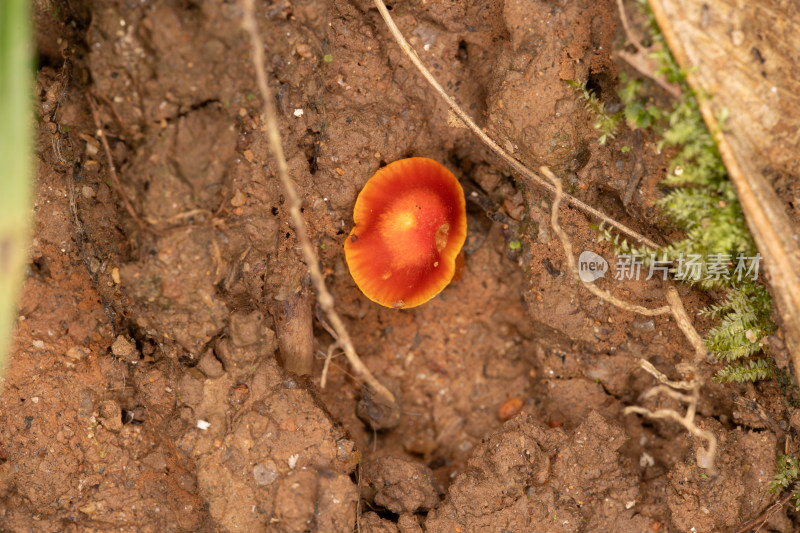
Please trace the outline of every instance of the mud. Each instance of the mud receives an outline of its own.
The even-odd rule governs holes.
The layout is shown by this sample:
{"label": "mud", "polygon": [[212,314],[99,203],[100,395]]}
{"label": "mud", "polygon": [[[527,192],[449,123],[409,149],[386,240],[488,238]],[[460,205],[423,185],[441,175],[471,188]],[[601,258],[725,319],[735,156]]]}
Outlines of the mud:
{"label": "mud", "polygon": [[[709,476],[695,462],[699,443],[676,424],[622,415],[623,407],[681,408],[673,399],[642,397],[655,381],[638,367],[642,357],[676,379],[675,366],[693,353],[673,320],[639,317],[598,301],[572,279],[549,223],[551,198],[534,184],[516,178],[466,130],[449,125],[447,111],[393,42],[369,0],[256,2],[290,172],[302,195],[303,213],[337,306],[366,365],[403,400],[398,411],[377,425],[370,399],[335,349],[324,389],[319,386],[325,354],[334,341],[317,310],[267,142],[239,3],[165,1],[150,3],[73,1],[65,5],[36,1],[39,170],[34,211],[36,226],[13,351],[0,399],[0,531],[354,531],[371,532],[536,531],[728,531],[756,516],[776,498],[765,490],[775,471],[775,455],[796,449],[791,405],[776,381],[743,386],[710,384],[703,388],[697,424],[719,435],[718,476]],[[532,168],[548,164],[572,193],[662,243],[673,237],[654,205],[666,161],[647,133],[623,130],[609,146],[598,146],[591,119],[565,80],[586,80],[610,104],[622,65],[612,53],[624,45],[614,2],[496,0],[459,2],[431,0],[391,3],[393,17],[440,82],[499,143]],[[378,307],[357,291],[342,254],[357,192],[381,165],[410,155],[431,157],[451,168],[467,190],[469,220],[463,273],[441,295],[419,308],[400,311]],[[561,221],[575,248],[614,257],[581,213],[562,208]],[[660,306],[664,287],[657,281],[617,281],[608,276],[598,285],[641,305]],[[786,509],[769,521],[767,531],[793,531],[797,513]],[[693,316],[712,296],[680,286],[681,296]],[[110,147],[107,155],[99,139],[87,96],[94,100]],[[312,372],[281,366],[311,352]],[[112,160],[122,187],[113,184],[107,156]]]}

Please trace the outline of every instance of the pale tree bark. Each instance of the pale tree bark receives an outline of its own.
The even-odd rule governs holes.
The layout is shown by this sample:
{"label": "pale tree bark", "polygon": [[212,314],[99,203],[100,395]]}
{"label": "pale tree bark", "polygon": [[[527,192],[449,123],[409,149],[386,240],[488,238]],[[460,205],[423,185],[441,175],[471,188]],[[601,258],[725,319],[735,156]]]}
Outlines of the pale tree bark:
{"label": "pale tree bark", "polygon": [[[648,0],[676,61],[687,71],[690,86],[697,91],[702,114],[717,142],[757,246],[764,259],[768,282],[782,321],[782,329],[797,375],[800,371],[800,220],[789,216],[788,203],[796,198],[780,198],[773,188],[776,178],[796,186],[800,176],[800,6],[796,0]],[[727,112],[728,119],[721,125],[716,118]]]}

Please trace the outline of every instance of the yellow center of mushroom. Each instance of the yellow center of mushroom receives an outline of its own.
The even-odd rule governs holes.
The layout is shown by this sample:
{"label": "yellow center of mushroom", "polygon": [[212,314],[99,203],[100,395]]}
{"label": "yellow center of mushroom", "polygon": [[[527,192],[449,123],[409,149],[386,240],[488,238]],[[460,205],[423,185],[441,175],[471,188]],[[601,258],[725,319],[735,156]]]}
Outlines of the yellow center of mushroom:
{"label": "yellow center of mushroom", "polygon": [[447,243],[450,227],[445,218],[446,211],[440,200],[432,193],[416,189],[399,198],[381,215],[378,228],[391,255],[393,268],[402,268],[428,264],[444,249]]}

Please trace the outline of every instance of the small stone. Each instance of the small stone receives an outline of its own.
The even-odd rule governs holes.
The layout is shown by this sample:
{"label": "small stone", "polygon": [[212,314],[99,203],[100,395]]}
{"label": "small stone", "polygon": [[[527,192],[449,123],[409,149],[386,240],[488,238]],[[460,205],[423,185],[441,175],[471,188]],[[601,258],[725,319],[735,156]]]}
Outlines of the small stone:
{"label": "small stone", "polygon": [[176,299],[181,297],[183,293],[181,279],[175,276],[168,276],[162,279],[161,288],[162,295],[166,298],[172,299]]}
{"label": "small stone", "polygon": [[523,400],[519,397],[513,397],[503,403],[498,410],[498,419],[502,421],[506,421],[514,417],[520,412],[524,404]]}
{"label": "small stone", "polygon": [[230,390],[229,397],[229,402],[231,406],[242,405],[246,400],[249,395],[249,387],[243,383],[239,383]]}
{"label": "small stone", "polygon": [[230,322],[231,338],[234,345],[239,347],[248,346],[258,342],[262,339],[264,327],[262,326],[263,316],[259,311],[254,311],[250,313],[235,313],[231,315]]}
{"label": "small stone", "polygon": [[96,257],[92,256],[91,255],[88,259],[88,263],[89,269],[92,274],[96,274],[100,269],[102,266],[101,262]]}
{"label": "small stone", "polygon": [[88,186],[84,186],[83,188],[82,186],[81,192],[84,197],[88,199],[93,198],[95,195],[95,190]]}
{"label": "small stone", "polygon": [[80,346],[74,346],[67,351],[66,356],[75,361],[78,361],[84,358],[89,351]]}
{"label": "small stone", "polygon": [[795,409],[790,416],[789,423],[796,431],[800,431],[800,409]]}
{"label": "small stone", "polygon": [[114,283],[118,285],[121,281],[119,268],[115,267],[111,269],[111,276]]}
{"label": "small stone", "polygon": [[263,463],[258,463],[253,469],[253,473],[255,480],[258,485],[268,485],[274,482],[279,476],[276,470],[276,465],[271,459]]}
{"label": "small stone", "polygon": [[90,503],[78,508],[79,511],[87,515],[91,515],[97,512],[98,508],[98,504],[94,502],[90,502]]}
{"label": "small stone", "polygon": [[120,334],[112,345],[111,349],[113,354],[121,359],[131,362],[139,361],[140,357],[137,349],[135,343]]}
{"label": "small stone", "polygon": [[142,459],[142,463],[150,469],[154,471],[162,471],[167,468],[167,464],[165,456],[162,452],[155,451],[146,456]]}
{"label": "small stone", "polygon": [[448,110],[447,121],[448,126],[455,128],[462,129],[467,127],[465,123],[451,110]]}
{"label": "small stone", "polygon": [[393,429],[399,425],[402,413],[400,391],[399,387],[393,382],[388,381],[384,385],[391,391],[395,399],[393,405],[370,389],[366,388],[356,407],[356,415],[373,430],[378,431]]}
{"label": "small stone", "polygon": [[304,43],[296,44],[296,49],[297,53],[300,57],[307,58],[312,57],[312,51],[310,46]]}
{"label": "small stone", "polygon": [[246,196],[242,191],[237,189],[230,201],[230,204],[234,207],[239,207],[244,205],[246,201]]}
{"label": "small stone", "polygon": [[221,377],[225,372],[222,363],[215,357],[213,350],[209,349],[200,357],[197,367],[206,377],[213,379]]}
{"label": "small stone", "polygon": [[243,152],[243,154],[245,158],[248,162],[253,162],[254,158],[254,154],[253,151],[248,149]]}
{"label": "small stone", "polygon": [[343,437],[336,441],[337,449],[337,459],[341,462],[355,465],[359,463],[361,459],[361,455],[357,448],[355,443],[351,440]]}
{"label": "small stone", "polygon": [[98,420],[101,425],[110,431],[115,432],[119,432],[123,427],[121,408],[117,402],[113,400],[106,400],[100,403]]}
{"label": "small stone", "polygon": [[397,525],[400,533],[423,533],[423,529],[420,525],[416,515],[412,513],[404,513],[399,517]]}

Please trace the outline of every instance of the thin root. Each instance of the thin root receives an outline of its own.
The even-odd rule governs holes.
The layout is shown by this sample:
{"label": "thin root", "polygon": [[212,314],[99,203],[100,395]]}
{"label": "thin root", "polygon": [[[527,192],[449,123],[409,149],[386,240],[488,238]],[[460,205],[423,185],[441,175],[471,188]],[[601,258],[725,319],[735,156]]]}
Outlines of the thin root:
{"label": "thin root", "polygon": [[550,179],[553,185],[555,192],[555,198],[552,206],[551,221],[551,225],[554,231],[559,238],[563,246],[567,263],[570,270],[579,281],[591,292],[602,299],[622,309],[644,315],[649,316],[656,316],[672,312],[669,306],[664,306],[657,308],[648,308],[626,302],[617,298],[606,291],[588,282],[581,280],[576,266],[571,243],[558,222],[558,212],[561,200],[564,196],[562,186],[560,182],[547,167],[541,167],[540,172]]}
{"label": "thin root", "polygon": [[109,168],[109,172],[115,189],[118,193],[124,204],[127,211],[139,226],[142,231],[148,231],[158,236],[164,236],[160,231],[145,223],[135,210],[122,187],[111,155],[111,151],[99,116],[97,104],[93,96],[89,94],[86,94],[96,128],[96,133],[100,140],[105,152]]}
{"label": "thin root", "polygon": [[[395,40],[403,51],[431,86],[448,105],[454,114],[487,146],[517,172],[550,192],[555,194],[555,188],[543,178],[527,168],[504,150],[479,127],[472,119],[444,89],[426,67],[398,28],[382,0],[374,0],[374,3]],[[660,249],[659,245],[641,234],[570,195],[563,195],[566,201],[577,208],[614,227],[621,232],[653,249]]]}
{"label": "thin root", "polygon": [[661,384],[649,389],[644,395],[644,399],[662,394],[687,405],[685,416],[672,409],[661,409],[654,411],[638,406],[625,407],[624,414],[635,413],[654,419],[667,419],[676,421],[684,427],[689,433],[706,441],[707,447],[698,449],[697,454],[698,465],[708,470],[712,475],[716,472],[714,464],[717,446],[717,441],[714,434],[697,426],[695,421],[700,389],[705,379],[695,366],[705,356],[706,350],[701,338],[691,323],[676,289],[671,286],[667,288],[666,298],[669,305],[656,308],[648,308],[623,301],[590,283],[581,280],[576,266],[571,243],[558,222],[558,212],[563,192],[560,181],[545,167],[541,167],[540,172],[552,181],[555,191],[555,198],[552,206],[551,225],[562,244],[570,271],[591,292],[602,299],[624,310],[650,316],[671,313],[681,330],[695,349],[696,353],[693,364],[678,364],[678,369],[689,380],[675,381],[671,380],[646,360],[640,360],[641,367],[657,379]]}
{"label": "thin root", "polygon": [[791,489],[781,498],[767,508],[764,512],[754,519],[749,521],[738,529],[736,533],[749,533],[752,531],[757,532],[778,512],[787,504],[794,494],[796,490],[796,486]]}
{"label": "thin root", "polygon": [[395,400],[393,394],[379,382],[359,358],[345,325],[335,310],[333,297],[327,289],[324,279],[319,267],[319,262],[306,230],[305,222],[300,211],[301,203],[294,184],[289,174],[276,119],[276,111],[272,92],[268,84],[264,65],[264,49],[259,33],[254,14],[254,0],[243,0],[244,13],[243,18],[243,26],[249,34],[252,47],[252,61],[256,72],[257,82],[264,105],[264,115],[271,152],[276,161],[279,176],[287,197],[289,210],[304,257],[317,293],[317,301],[327,316],[338,337],[338,341],[355,373],[377,394],[384,398],[392,406]]}
{"label": "thin root", "polygon": [[327,353],[323,367],[322,374],[321,372],[320,388],[323,389],[326,387],[328,373],[332,358],[335,350],[339,347],[337,342],[330,344],[327,350]]}

